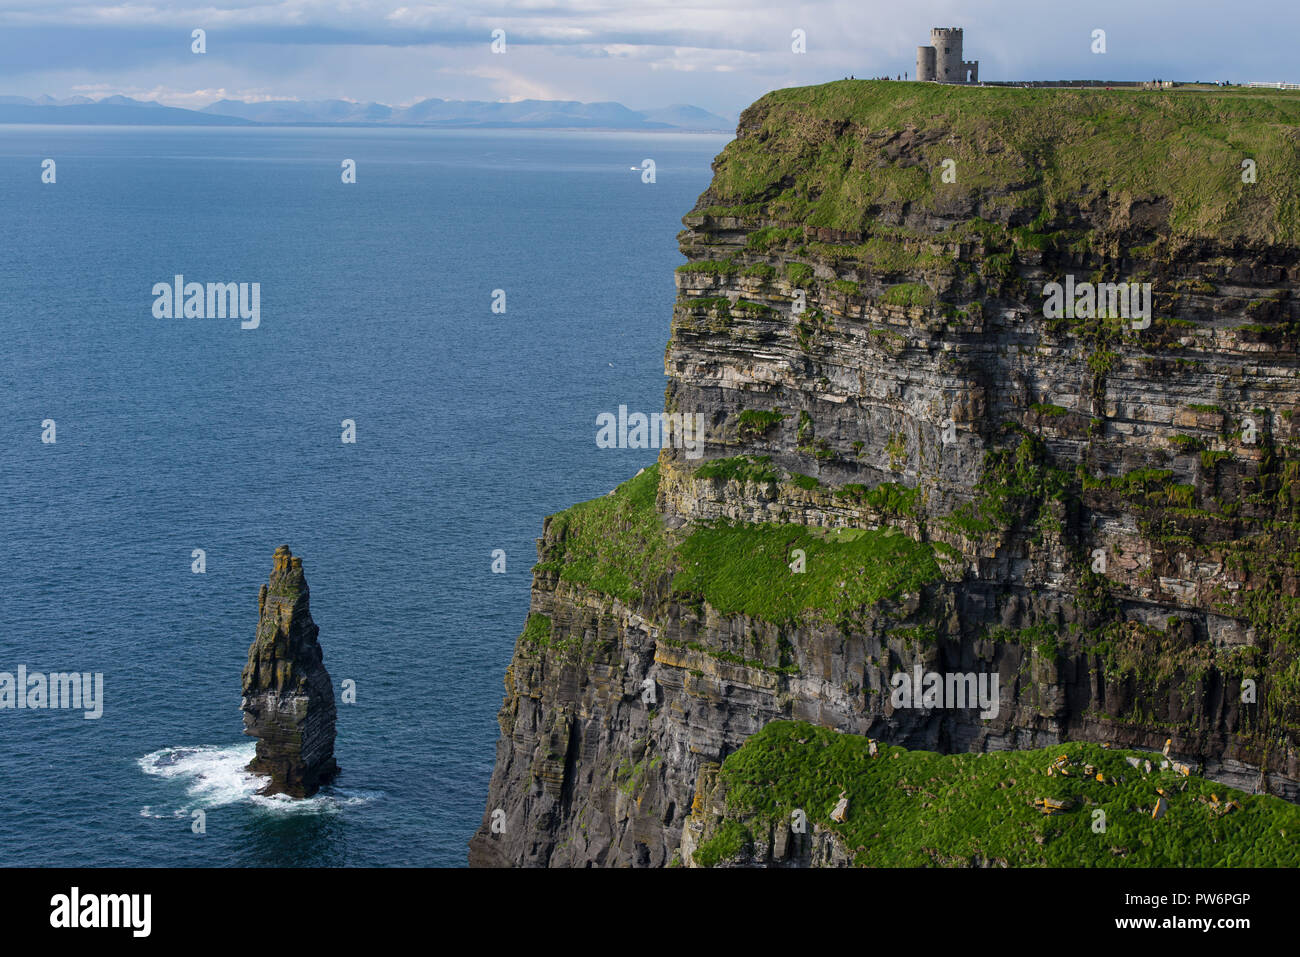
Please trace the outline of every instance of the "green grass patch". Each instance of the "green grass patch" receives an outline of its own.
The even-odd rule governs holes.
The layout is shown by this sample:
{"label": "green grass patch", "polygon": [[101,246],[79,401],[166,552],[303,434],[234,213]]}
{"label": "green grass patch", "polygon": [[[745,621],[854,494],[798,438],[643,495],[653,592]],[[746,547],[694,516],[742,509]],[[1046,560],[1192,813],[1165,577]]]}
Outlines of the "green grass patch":
{"label": "green grass patch", "polygon": [[1014,255],[1010,253],[999,253],[989,255],[980,263],[980,271],[984,277],[998,283],[1002,282],[1010,278],[1014,273]]}
{"label": "green grass patch", "polygon": [[[1300,808],[1276,797],[1249,795],[1196,776],[1184,777],[1171,769],[1148,774],[1124,760],[1131,755],[1159,766],[1160,755],[1074,742],[1036,750],[943,755],[882,745],[876,758],[870,757],[866,737],[838,733],[803,722],[777,721],[769,723],[722,763],[718,781],[727,788],[727,816],[709,843],[711,864],[743,852],[746,843],[736,838],[750,826],[789,821],[794,809],[803,810],[809,821],[837,834],[857,865],[887,867],[968,866],[976,860],[1019,866],[1096,867],[1300,867]],[[1068,809],[1047,816],[1033,802],[1044,797],[1068,803]],[[842,791],[847,792],[848,806],[843,823],[829,819]],[[1070,776],[1045,774],[1049,765],[1062,755],[1069,761]],[[1152,818],[1160,787],[1165,790],[1169,809],[1158,821]],[[1098,810],[1104,814],[1105,832],[1094,830]],[[1241,807],[1225,813],[1220,808],[1235,800]]]}
{"label": "green grass patch", "polygon": [[1185,508],[1194,508],[1196,498],[1194,485],[1173,482],[1173,473],[1169,470],[1153,468],[1140,468],[1120,476],[1102,479],[1086,478],[1083,483],[1084,488],[1102,488],[1116,493],[1126,501],[1135,505],[1156,508],[1166,507]]}
{"label": "green grass patch", "polygon": [[781,474],[770,465],[771,456],[752,456],[742,455],[713,460],[698,468],[694,474],[697,479],[720,479],[762,483],[777,482]]}
{"label": "green grass patch", "polygon": [[814,274],[813,269],[810,265],[798,262],[787,263],[786,270],[786,275],[788,279],[794,286],[799,287],[807,285],[812,279]]}
{"label": "green grass patch", "polygon": [[[916,542],[895,530],[831,529],[793,525],[720,523],[670,535],[663,527],[655,505],[659,471],[657,465],[618,487],[613,495],[583,503],[551,517],[543,557],[535,570],[558,573],[562,581],[578,584],[634,605],[659,586],[685,601],[705,600],[722,614],[744,613],[773,622],[791,622],[810,612],[838,621],[854,621],[865,607],[915,591],[941,577],[934,546]],[[712,462],[696,471],[726,477],[756,476],[761,482],[778,480],[766,457],[741,456]],[[525,627],[530,642],[544,642],[551,625],[534,615]],[[790,570],[794,549],[805,550],[805,571],[799,574]],[[878,494],[907,496],[901,489]]]}
{"label": "green grass patch", "polygon": [[702,273],[718,275],[731,275],[737,273],[741,267],[730,259],[724,260],[702,260],[690,262],[677,267],[677,273]]}
{"label": "green grass patch", "polygon": [[751,249],[759,251],[766,251],[775,246],[801,240],[803,236],[803,227],[764,227],[750,232],[746,239],[746,246]]}
{"label": "green grass patch", "polygon": [[1061,406],[1053,404],[1039,403],[1034,403],[1029,407],[1033,412],[1041,416],[1058,417],[1066,415],[1069,411]]}
{"label": "green grass patch", "polygon": [[530,613],[526,622],[525,627],[519,638],[520,643],[531,648],[542,646],[548,643],[550,638],[552,623],[549,617],[540,613]]}
{"label": "green grass patch", "polygon": [[975,537],[1024,525],[1036,519],[1044,503],[1050,500],[1062,501],[1070,494],[1071,474],[1049,465],[1045,444],[1035,436],[1022,434],[1019,446],[986,452],[983,472],[976,486],[977,500],[959,507],[937,522],[969,536]]}
{"label": "green grass patch", "polygon": [[860,484],[850,483],[840,487],[835,494],[856,504],[868,506],[890,517],[917,516],[920,494],[919,489],[906,486],[899,483],[885,482],[870,488]]}
{"label": "green grass patch", "polygon": [[[774,623],[793,622],[812,610],[836,621],[855,620],[863,608],[917,590],[942,576],[932,547],[891,531],[811,528],[797,525],[738,525],[719,523],[709,527],[698,527],[679,547],[680,568],[673,580],[673,592],[700,596],[722,614],[747,614]],[[797,548],[805,551],[805,571],[797,574],[789,568]]]}
{"label": "green grass patch", "polygon": [[923,307],[931,305],[937,298],[933,290],[926,283],[909,282],[895,285],[888,288],[882,298],[883,302],[889,305],[907,307]]}
{"label": "green grass patch", "polygon": [[769,411],[765,410],[744,410],[739,414],[737,429],[738,438],[742,440],[750,440],[763,436],[788,416],[774,409]]}
{"label": "green grass patch", "polygon": [[735,856],[752,843],[752,837],[748,829],[738,822],[728,820],[721,823],[713,836],[695,849],[692,859],[697,866],[708,868],[715,866],[718,862]]}
{"label": "green grass patch", "polygon": [[655,506],[658,483],[658,467],[654,466],[619,486],[615,494],[579,504],[551,517],[547,532],[553,541],[536,570],[558,572],[561,581],[584,586],[634,605],[642,599],[645,588],[667,575],[672,559],[672,549]]}
{"label": "green grass patch", "polygon": [[742,314],[754,316],[761,316],[773,312],[772,307],[762,303],[742,299],[736,301],[731,307],[732,311]]}

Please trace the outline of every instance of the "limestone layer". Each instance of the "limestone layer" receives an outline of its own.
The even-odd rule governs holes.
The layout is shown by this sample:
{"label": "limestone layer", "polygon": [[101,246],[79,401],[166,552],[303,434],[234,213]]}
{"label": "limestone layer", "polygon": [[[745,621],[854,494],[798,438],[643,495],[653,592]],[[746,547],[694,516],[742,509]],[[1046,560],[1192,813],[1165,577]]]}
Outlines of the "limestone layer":
{"label": "limestone layer", "polygon": [[339,770],[334,757],[336,710],[332,683],[324,665],[318,627],[312,620],[309,605],[309,591],[300,558],[293,556],[286,545],[275,550],[269,583],[260,588],[258,627],[242,676],[244,733],[257,738],[256,755],[247,770],[270,777],[261,793],[308,797],[333,778]]}
{"label": "limestone layer", "polygon": [[[547,519],[533,581],[530,622],[508,667],[495,771],[470,860],[473,865],[655,866],[691,862],[691,811],[711,802],[716,766],[768,721],[788,717],[913,748],[971,751],[1039,747],[1070,739],[1161,749],[1234,786],[1300,799],[1300,379],[1297,375],[1300,251],[1294,242],[1295,180],[1270,180],[1266,191],[1245,189],[1239,164],[1297,137],[1297,106],[1279,99],[1272,126],[1256,129],[1241,106],[1240,144],[1197,197],[1173,174],[1157,182],[1121,143],[1202,101],[1022,92],[1003,117],[981,112],[997,91],[835,85],[771,94],[742,114],[737,138],[715,162],[715,181],[686,217],[667,365],[667,411],[705,415],[704,458],[670,447],[659,455],[657,514],[673,541],[716,521],[893,531],[944,551],[943,575],[840,621],[812,609],[792,622],[718,610],[708,597],[674,588],[672,572],[616,597],[565,556],[570,523]],[[894,708],[889,678],[918,666],[927,672],[997,673],[1003,698],[994,719],[970,710]],[[1071,281],[1151,283],[1151,317],[1048,315],[1045,289]],[[1060,130],[1105,131],[1106,109],[1149,111],[1102,150],[1075,149]],[[1210,98],[1220,124],[1233,126],[1237,100]],[[910,112],[882,98],[929,97]],[[941,179],[946,156],[957,156],[955,184]]]}

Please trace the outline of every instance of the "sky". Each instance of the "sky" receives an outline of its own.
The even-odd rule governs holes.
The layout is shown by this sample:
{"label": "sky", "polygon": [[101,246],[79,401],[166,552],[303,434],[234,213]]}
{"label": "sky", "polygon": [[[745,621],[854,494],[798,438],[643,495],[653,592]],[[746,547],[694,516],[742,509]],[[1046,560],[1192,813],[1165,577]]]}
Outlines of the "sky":
{"label": "sky", "polygon": [[[417,2],[413,0],[131,0],[115,4],[72,0],[0,0],[0,94],[98,97],[119,94],[197,109],[219,99],[345,99],[403,106],[426,98],[500,100],[532,98],[620,102],[636,110],[688,103],[731,117],[770,89],[915,71],[915,46],[927,43],[931,26],[963,26],[967,59],[979,59],[981,79],[1153,79],[1300,82],[1293,41],[1300,32],[1300,4],[1292,0],[1231,4],[1218,0],[1094,0],[1087,2],[1004,0],[816,0],[802,3],[773,0],[553,0]],[[191,52],[195,28],[206,32],[206,53]],[[505,52],[491,51],[493,30],[505,30]],[[1093,53],[1095,30],[1105,30],[1106,52]],[[803,30],[807,52],[794,53],[792,33]]]}

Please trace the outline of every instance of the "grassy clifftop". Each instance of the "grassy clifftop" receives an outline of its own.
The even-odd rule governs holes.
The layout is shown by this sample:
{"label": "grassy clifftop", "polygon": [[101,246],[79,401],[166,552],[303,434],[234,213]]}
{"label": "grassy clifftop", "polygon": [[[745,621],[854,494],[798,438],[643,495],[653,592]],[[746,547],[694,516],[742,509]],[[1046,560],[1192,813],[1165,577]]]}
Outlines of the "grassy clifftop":
{"label": "grassy clifftop", "polygon": [[[1300,93],[1261,90],[1152,91],[1052,90],[962,87],[887,81],[841,81],[818,86],[786,89],[768,94],[742,113],[738,136],[719,157],[706,211],[761,215],[767,220],[863,232],[882,209],[906,209],[948,216],[976,202],[987,217],[1009,226],[1066,229],[1081,208],[1095,225],[1154,227],[1176,238],[1300,244]],[[1243,183],[1244,159],[1256,162],[1256,182]],[[944,182],[945,160],[954,160],[955,182]]]}

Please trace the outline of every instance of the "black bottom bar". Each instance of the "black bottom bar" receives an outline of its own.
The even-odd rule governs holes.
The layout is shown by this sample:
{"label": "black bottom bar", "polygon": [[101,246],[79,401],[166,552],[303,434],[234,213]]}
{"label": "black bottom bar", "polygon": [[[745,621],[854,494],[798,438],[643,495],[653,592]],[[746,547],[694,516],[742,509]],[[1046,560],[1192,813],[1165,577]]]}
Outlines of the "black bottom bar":
{"label": "black bottom bar", "polygon": [[[724,930],[729,940],[814,920],[819,942],[842,933],[847,941],[864,942],[866,929],[883,921],[922,935],[926,943],[994,941],[1012,927],[1018,939],[1035,932],[1090,942],[1103,935],[1143,942],[1182,941],[1192,934],[1228,946],[1261,929],[1274,935],[1293,924],[1296,872],[1248,870],[911,870],[793,871],[733,870],[657,872],[404,870],[13,869],[0,871],[3,893],[0,915],[7,945],[32,937],[209,944],[226,941],[279,950],[317,944],[334,947],[350,940],[375,942],[375,934],[417,934],[426,941],[501,942],[513,933],[557,931],[573,942],[607,930],[619,935],[608,939],[668,943],[692,925]],[[118,926],[87,928],[89,922]]]}

